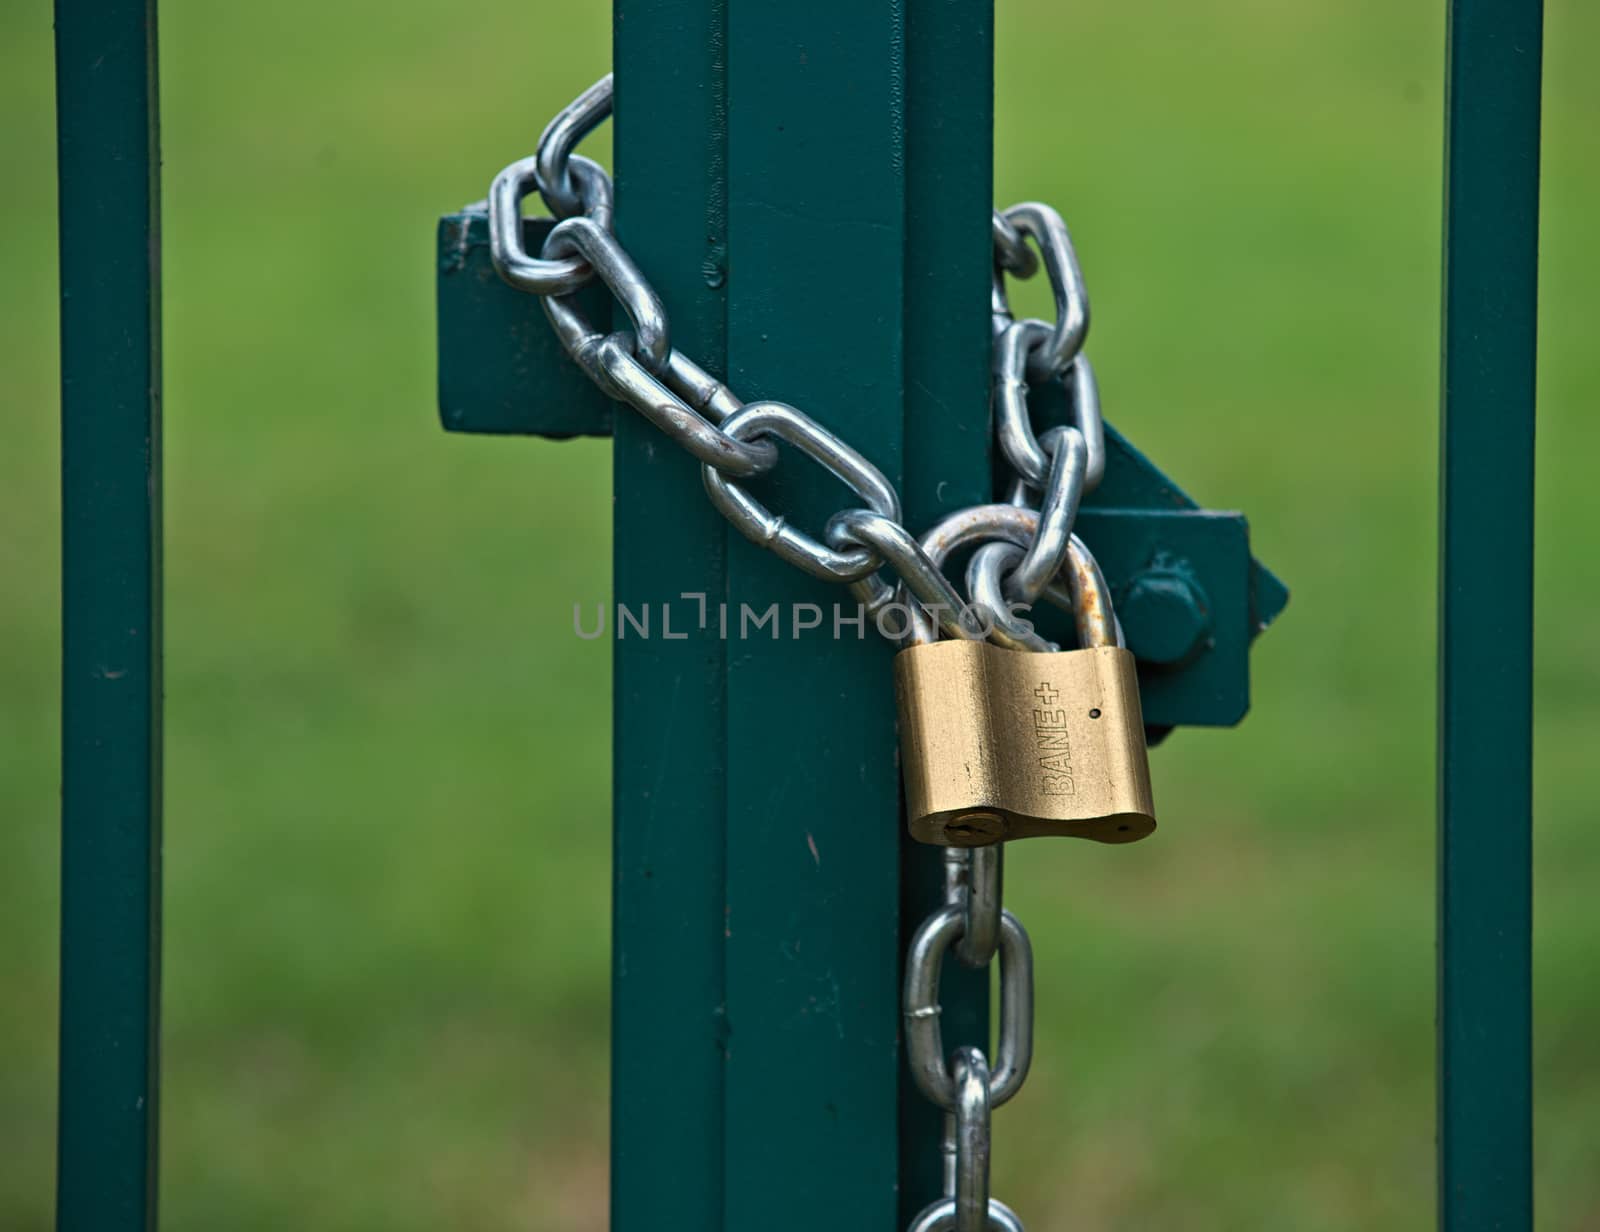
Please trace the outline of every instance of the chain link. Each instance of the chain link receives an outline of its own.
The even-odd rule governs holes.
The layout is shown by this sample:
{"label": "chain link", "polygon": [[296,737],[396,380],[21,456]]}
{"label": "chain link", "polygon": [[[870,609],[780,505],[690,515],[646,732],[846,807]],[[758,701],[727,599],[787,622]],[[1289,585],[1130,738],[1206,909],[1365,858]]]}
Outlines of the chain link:
{"label": "chain link", "polygon": [[[1081,350],[1089,321],[1089,305],[1082,275],[1065,223],[1057,211],[1043,203],[1029,202],[1013,206],[1002,212],[1002,218],[1037,244],[1050,284],[1056,311],[1056,321],[1049,328],[1049,335],[1029,352],[1027,366],[1029,375],[1036,380],[1046,380],[1063,372]],[[994,300],[997,307],[1006,304],[1003,284],[1004,266],[997,261],[994,278],[997,285]]]}
{"label": "chain link", "polygon": [[[605,393],[633,408],[702,463],[704,486],[713,505],[746,537],[814,576],[847,584],[879,625],[893,604],[907,613],[898,641],[924,645],[942,634],[1029,650],[1056,650],[1020,615],[1041,599],[1073,614],[1079,646],[1123,644],[1100,566],[1072,530],[1080,501],[1102,481],[1106,452],[1098,386],[1083,347],[1089,323],[1088,296],[1067,228],[1054,208],[1030,201],[993,214],[993,413],[998,450],[1014,474],[1007,500],[954,512],[919,538],[902,524],[899,496],[883,474],[839,436],[793,406],[773,401],[743,402],[724,384],[672,347],[664,304],[612,232],[613,184],[604,170],[573,150],[612,111],[613,79],[608,73],[550,122],[534,156],[514,162],[494,179],[487,202],[493,263],[507,283],[538,296],[564,348]],[[1032,946],[1021,924],[1003,908],[1001,848],[993,846],[946,850],[946,901],[915,932],[906,958],[903,1009],[907,1061],[920,1090],[944,1111],[944,1196],[916,1216],[907,1232],[1023,1232],[1011,1208],[989,1196],[990,1114],[1019,1090],[1031,1065],[1034,1003]],[[823,466],[865,503],[833,514],[818,540],[754,498],[741,481],[777,466],[779,440]],[[938,987],[944,956],[953,950],[960,963],[978,970],[999,959],[1001,1009],[994,1060],[970,1045],[944,1053]],[[1055,321],[1012,318],[1006,276],[1027,280],[1044,269],[1055,306]],[[598,278],[633,324],[631,330],[602,332],[586,319],[573,294]],[[1072,422],[1037,435],[1028,409],[1031,388],[1057,380],[1064,385]],[[521,203],[535,189],[557,220],[537,257],[527,251]],[[943,571],[950,555],[972,547],[965,600]]]}
{"label": "chain link", "polygon": [[[908,1226],[907,1232],[953,1232],[957,1227],[956,1200],[952,1197],[948,1197],[931,1205],[914,1218]],[[1018,1216],[1002,1202],[991,1198],[988,1203],[986,1232],[1024,1232],[1024,1226]]]}
{"label": "chain link", "polygon": [[[533,257],[525,247],[521,211],[522,199],[537,182],[536,158],[525,158],[508,166],[492,182],[488,199],[491,257],[502,278],[515,288],[537,295],[561,295],[581,289],[593,275],[586,261],[573,257],[552,261]],[[602,168],[588,160],[575,157],[569,161],[571,173],[577,176],[584,202],[585,216],[600,226],[609,227],[612,214],[612,182]]]}
{"label": "chain link", "polygon": [[[898,494],[882,473],[857,451],[803,413],[781,402],[750,402],[724,422],[720,431],[739,442],[764,434],[783,439],[820,464],[865,501],[871,511],[898,526],[901,514]],[[859,545],[840,551],[823,544],[767,510],[740,485],[709,462],[702,467],[704,486],[714,506],[746,537],[799,568],[824,580],[854,582],[879,569],[884,559],[869,546]]]}
{"label": "chain link", "polygon": [[1032,623],[1020,615],[1023,605],[1013,603],[1004,593],[1002,579],[1007,569],[1014,569],[1023,557],[1024,549],[1007,542],[989,542],[978,548],[970,559],[967,572],[968,591],[975,605],[982,607],[992,615],[995,625],[993,639],[1002,646],[1022,651],[1047,652],[1055,647],[1035,631]]}
{"label": "chain link", "polygon": [[955,1174],[953,1188],[956,1232],[986,1232],[989,1201],[991,1129],[991,1076],[984,1053],[976,1047],[964,1046],[955,1050],[951,1065],[956,1094],[956,1110],[950,1116],[954,1123],[955,1151]]}
{"label": "chain link", "polygon": [[581,139],[611,115],[614,92],[613,74],[607,73],[552,120],[541,135],[535,161],[536,178],[542,198],[556,218],[566,218],[588,211],[580,186],[576,190],[570,173],[573,150]]}
{"label": "chain link", "polygon": [[[965,930],[965,906],[951,903],[931,914],[915,932],[907,953],[903,1000],[904,1029],[908,1064],[921,1092],[945,1111],[955,1110],[955,1084],[944,1049],[939,998],[940,975],[944,956]],[[1034,998],[1032,944],[1020,922],[1002,907],[999,932],[1000,1002],[998,1039],[991,1077],[991,1104],[998,1108],[1019,1090],[1031,1065]]]}
{"label": "chain link", "polygon": [[946,875],[947,897],[963,907],[963,932],[956,945],[956,957],[968,968],[982,969],[993,959],[999,946],[1002,908],[1003,846],[995,844],[983,847],[946,849]]}

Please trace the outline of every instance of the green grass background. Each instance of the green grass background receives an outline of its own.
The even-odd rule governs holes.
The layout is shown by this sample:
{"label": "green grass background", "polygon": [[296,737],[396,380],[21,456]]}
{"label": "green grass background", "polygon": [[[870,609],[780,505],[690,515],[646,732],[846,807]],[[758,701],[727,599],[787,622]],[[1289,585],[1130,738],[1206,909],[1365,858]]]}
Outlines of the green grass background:
{"label": "green grass background", "polygon": [[[162,1208],[168,1229],[590,1230],[605,1227],[609,648],[570,637],[567,604],[608,594],[606,444],[448,438],[434,419],[432,220],[472,198],[609,59],[608,6],[285,0],[267,6],[169,0],[162,10],[166,253],[168,736]],[[1294,587],[1294,604],[1255,651],[1255,712],[1237,731],[1183,731],[1153,755],[1164,824],[1157,841],[1113,853],[1034,843],[1013,854],[1007,896],[1036,937],[1040,1005],[1035,1077],[997,1120],[996,1188],[1039,1229],[1418,1229],[1433,1210],[1433,630],[1443,4],[1410,0],[1000,0],[997,197],[1055,201],[1071,222],[1095,300],[1094,352],[1110,416],[1204,502],[1250,513],[1257,552]],[[1540,383],[1536,934],[1539,1227],[1600,1229],[1600,962],[1594,744],[1600,735],[1597,353],[1593,337],[1600,13],[1580,0],[1549,0]],[[49,1227],[54,1143],[58,589],[53,114],[49,7],[37,0],[0,7],[5,445],[0,446],[0,990],[0,1227]]]}

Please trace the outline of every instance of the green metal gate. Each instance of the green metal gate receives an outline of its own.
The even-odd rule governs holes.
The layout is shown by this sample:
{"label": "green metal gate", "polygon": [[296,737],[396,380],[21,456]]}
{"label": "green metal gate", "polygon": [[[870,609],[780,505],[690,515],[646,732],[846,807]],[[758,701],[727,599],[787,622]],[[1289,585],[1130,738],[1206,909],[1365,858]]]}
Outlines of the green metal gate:
{"label": "green metal gate", "polygon": [[[938,854],[901,841],[887,654],[869,641],[838,641],[825,659],[796,641],[731,645],[693,628],[684,639],[616,641],[612,1213],[615,1228],[899,1227],[937,1191],[938,1123],[903,1071],[896,1036],[902,937],[941,895]],[[992,477],[971,429],[988,396],[993,20],[987,0],[759,5],[747,0],[615,0],[619,232],[657,280],[683,342],[742,388],[835,407],[834,425],[897,478],[913,526],[986,497]],[[73,1232],[155,1226],[160,879],[160,279],[155,0],[57,0],[61,228],[64,595],[63,872],[59,1228]],[[1450,32],[1441,511],[1439,787],[1440,1224],[1457,1231],[1531,1228],[1530,870],[1532,440],[1541,9],[1536,0],[1452,0]],[[442,311],[442,413],[454,429],[615,435],[615,598],[649,603],[686,590],[710,599],[816,602],[817,586],[737,540],[701,498],[692,462],[660,457],[651,428],[547,377],[542,403],[505,388],[462,392],[480,299]],[[977,977],[953,969],[945,980],[946,1041],[983,1041],[987,994]],[[772,770],[780,756],[852,787],[820,802]],[[852,269],[860,291],[842,303],[814,273],[819,256]],[[1269,575],[1252,571],[1253,619],[1282,605]],[[471,219],[445,223],[455,260],[472,249]],[[1195,697],[1161,696],[1173,722],[1194,721]],[[1113,525],[1143,501],[1084,511]],[[784,496],[802,505],[815,493],[792,479]],[[1226,557],[1244,587],[1243,539]]]}

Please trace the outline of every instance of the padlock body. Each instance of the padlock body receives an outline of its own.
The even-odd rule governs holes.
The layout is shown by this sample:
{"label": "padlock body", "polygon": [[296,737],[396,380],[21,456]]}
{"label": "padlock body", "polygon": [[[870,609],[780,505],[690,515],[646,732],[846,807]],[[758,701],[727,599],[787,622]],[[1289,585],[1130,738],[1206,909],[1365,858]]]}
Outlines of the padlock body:
{"label": "padlock body", "polygon": [[918,841],[945,846],[974,846],[1030,836],[1062,835],[1118,844],[1143,838],[1156,828],[1134,657],[1125,650],[1110,646],[1051,653],[1021,652],[982,642],[949,640],[904,649],[894,659],[908,827]]}

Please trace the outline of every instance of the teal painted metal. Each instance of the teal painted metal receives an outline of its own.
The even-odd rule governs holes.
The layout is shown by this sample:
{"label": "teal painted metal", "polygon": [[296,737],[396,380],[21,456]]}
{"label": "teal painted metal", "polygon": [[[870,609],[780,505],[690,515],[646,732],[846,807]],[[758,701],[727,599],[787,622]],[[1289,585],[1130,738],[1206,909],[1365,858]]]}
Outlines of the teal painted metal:
{"label": "teal painted metal", "polygon": [[[1250,579],[1252,565],[1244,516],[1216,511],[1084,508],[1080,513],[1077,532],[1092,549],[1112,586],[1116,610],[1122,612],[1131,650],[1147,652],[1138,662],[1141,701],[1147,725],[1165,728],[1191,721],[1184,716],[1202,713],[1226,724],[1241,721],[1249,707],[1249,637],[1252,626]],[[1161,662],[1165,645],[1140,644],[1141,619],[1136,591],[1147,578],[1163,572],[1187,575],[1202,598],[1207,630],[1191,661]],[[1045,612],[1039,616],[1042,627],[1065,638],[1071,635],[1061,616]],[[1168,630],[1178,621],[1169,609],[1156,616]]]}
{"label": "teal painted metal", "polygon": [[1448,1232],[1513,1232],[1532,1228],[1531,918],[1532,604],[1537,243],[1542,13],[1540,0],[1453,0],[1448,14],[1444,338],[1442,366],[1438,800],[1439,908],[1439,1223]]}
{"label": "teal painted metal", "polygon": [[[725,985],[728,651],[711,620],[708,628],[683,627],[684,639],[619,637],[614,643],[614,854],[612,1062],[612,1227],[615,1232],[713,1232],[724,1227],[725,1065],[729,1040]],[[725,0],[615,0],[617,229],[650,277],[670,314],[675,344],[718,372],[725,362],[726,81]],[[695,591],[713,605],[727,596],[726,525],[704,498],[698,466],[636,414],[618,413],[614,449],[614,590],[619,604],[658,606]]]}
{"label": "teal painted metal", "polygon": [[[1174,512],[1204,512],[1194,500],[1110,424],[1106,424],[1107,464],[1102,484],[1084,503],[1085,510],[1108,510]],[[1289,591],[1279,578],[1252,557],[1248,577],[1249,626],[1240,631],[1248,642],[1264,631],[1288,605]],[[1041,423],[1056,423],[1064,420],[1064,401],[1057,385],[1052,383],[1039,398],[1042,408]],[[1202,725],[1228,725],[1242,716],[1231,718],[1211,716],[1176,719],[1179,723]],[[1225,628],[1221,636],[1234,636]]]}
{"label": "teal painted metal", "polygon": [[57,0],[56,29],[61,308],[63,577],[62,892],[57,1227],[64,1232],[134,1232],[155,1227],[158,1070],[161,752],[160,499],[160,271],[155,4],[149,0]]}
{"label": "teal painted metal", "polygon": [[[739,750],[727,763],[727,999],[731,1037],[727,1061],[726,1220],[728,1229],[803,1232],[847,1220],[853,1227],[890,1229],[897,1218],[900,820],[891,647],[864,629],[862,639],[743,641],[728,660],[727,723]],[[745,398],[775,397],[798,405],[829,425],[898,482],[902,468],[906,185],[903,6],[893,0],[814,0],[802,5],[730,0],[728,7],[728,364],[730,384]],[[738,536],[729,536],[729,599],[787,613],[808,602],[829,613],[839,593]],[[784,467],[756,489],[803,524],[823,513],[837,482],[791,452]]]}
{"label": "teal painted metal", "polygon": [[[1248,553],[1248,524],[1241,514],[1205,510],[1110,424],[1106,425],[1107,461],[1103,483],[1084,501],[1079,531],[1102,565],[1117,605],[1127,604],[1142,580],[1153,570],[1172,569],[1194,575],[1207,601],[1208,630],[1198,651],[1176,663],[1143,656],[1138,660],[1143,713],[1154,737],[1176,726],[1230,726],[1242,720],[1249,709],[1249,645],[1287,607],[1289,592],[1279,578]],[[1037,397],[1042,425],[1066,420],[1065,396],[1059,382],[1051,382]],[[1139,655],[1137,640],[1130,647]]]}
{"label": "teal painted metal", "polygon": [[[905,6],[905,151],[904,416],[902,496],[908,525],[926,529],[946,514],[990,499],[990,437],[988,426],[991,327],[988,296],[992,257],[994,21],[992,0],[943,0]],[[901,1067],[899,1228],[941,1193],[940,1139],[942,1117]],[[989,978],[947,958],[941,981],[946,1046],[974,1044],[989,1052]],[[944,887],[942,852],[902,839],[901,954],[916,927],[942,902]]]}
{"label": "teal painted metal", "polygon": [[[537,299],[504,283],[490,260],[487,212],[480,205],[441,218],[437,236],[438,401],[441,420],[446,430],[498,434],[532,434],[552,438],[612,435],[612,403],[563,351]],[[605,320],[608,300],[603,288],[593,283],[578,293],[589,320]],[[553,219],[528,219],[524,225],[524,249],[537,254],[554,223]]]}

